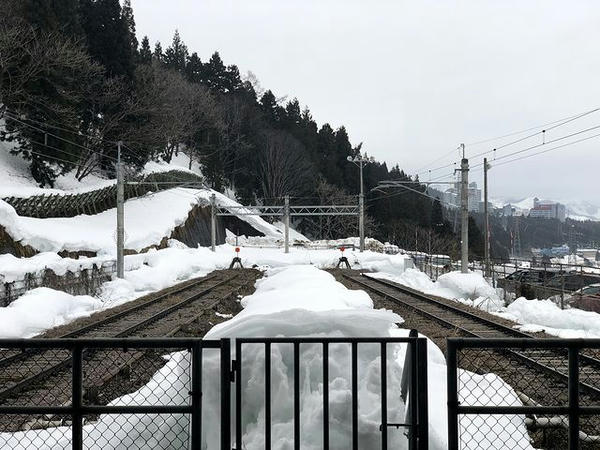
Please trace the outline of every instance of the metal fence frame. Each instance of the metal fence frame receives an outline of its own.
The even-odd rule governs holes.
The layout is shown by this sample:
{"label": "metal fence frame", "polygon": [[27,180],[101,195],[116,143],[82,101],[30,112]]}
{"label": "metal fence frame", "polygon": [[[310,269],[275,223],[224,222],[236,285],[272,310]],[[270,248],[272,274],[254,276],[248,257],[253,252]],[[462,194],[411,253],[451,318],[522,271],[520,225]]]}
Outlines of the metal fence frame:
{"label": "metal fence frame", "polygon": [[[71,350],[72,358],[71,364],[72,376],[72,401],[70,406],[12,406],[0,405],[0,415],[34,414],[69,415],[72,419],[71,433],[72,431],[71,449],[76,450],[83,450],[83,415],[98,414],[184,414],[191,416],[191,450],[201,450],[202,422],[202,349],[220,349],[221,359],[221,380],[227,382],[221,384],[221,396],[222,401],[221,416],[222,423],[229,424],[230,408],[230,339],[213,340],[170,338],[152,338],[102,339],[98,338],[84,339],[64,338],[66,339],[0,339],[0,348],[19,349],[26,351],[30,349],[40,350],[57,348]],[[156,405],[113,406],[99,405],[85,405],[83,401],[83,351],[94,348],[127,350],[139,348],[150,349],[160,349],[187,348],[191,353],[191,379],[190,404],[181,406],[171,405],[160,406]],[[223,435],[230,430],[226,427],[220,431],[222,447],[228,449],[229,435]]]}
{"label": "metal fence frame", "polygon": [[[72,403],[68,406],[0,405],[0,415],[62,415],[71,417],[72,449],[83,450],[83,416],[88,415],[111,414],[188,414],[191,420],[190,449],[201,449],[202,435],[202,358],[204,349],[220,350],[220,383],[221,415],[220,446],[222,450],[242,449],[242,424],[241,409],[236,406],[242,404],[242,368],[243,344],[263,344],[268,354],[272,344],[287,343],[294,345],[294,448],[300,449],[300,379],[299,374],[300,350],[301,344],[321,344],[323,348],[323,377],[328,380],[329,344],[349,344],[351,348],[352,396],[352,423],[353,449],[358,449],[358,344],[379,344],[382,373],[382,392],[387,392],[387,344],[404,344],[408,346],[401,384],[402,397],[407,405],[407,423],[397,424],[387,422],[387,395],[381,395],[382,421],[380,428],[382,435],[382,449],[387,449],[387,431],[389,427],[406,428],[408,432],[410,450],[428,450],[427,340],[419,337],[414,329],[408,337],[362,338],[240,338],[235,340],[235,360],[231,357],[231,339],[205,340],[198,338],[88,338],[84,339],[68,338],[40,339],[0,339],[0,349],[19,349],[25,353],[41,351],[48,349],[63,349],[71,351],[71,389]],[[132,349],[187,349],[191,354],[190,381],[190,402],[186,405],[146,405],[124,406],[86,405],[83,400],[83,360],[84,352],[91,349],[112,349],[126,351]],[[270,418],[271,394],[271,358],[265,358],[265,415]],[[329,449],[329,400],[328,383],[324,383],[324,449]],[[235,382],[235,434],[236,446],[232,448],[231,425],[231,384]],[[269,449],[271,422],[267,420],[265,426],[265,447]]]}
{"label": "metal fence frame", "polygon": [[[569,443],[569,450],[579,450],[580,416],[600,415],[600,406],[580,406],[579,401],[580,388],[579,375],[579,353],[581,349],[586,348],[600,349],[600,339],[520,339],[506,338],[501,339],[463,338],[447,338],[447,345],[448,442],[448,450],[458,450],[460,446],[459,415],[486,415],[499,414],[503,415],[526,414],[546,414],[566,415],[569,419],[568,439]],[[496,349],[501,352],[510,349],[562,349],[568,351],[568,404],[564,406],[464,406],[460,405],[458,397],[458,351],[468,349]]]}

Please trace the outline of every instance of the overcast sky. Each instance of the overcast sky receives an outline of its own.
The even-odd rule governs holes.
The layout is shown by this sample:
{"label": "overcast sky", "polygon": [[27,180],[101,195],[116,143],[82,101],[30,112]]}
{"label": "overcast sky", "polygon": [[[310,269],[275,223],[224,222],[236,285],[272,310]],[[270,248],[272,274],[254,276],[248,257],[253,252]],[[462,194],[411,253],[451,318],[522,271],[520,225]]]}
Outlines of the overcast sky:
{"label": "overcast sky", "polygon": [[[246,0],[132,0],[139,36],[148,35],[153,45],[159,39],[166,49],[176,27],[191,51],[197,51],[204,62],[217,49],[226,64],[237,64],[242,72],[253,71],[264,87],[272,89],[276,96],[298,97],[302,105],[308,105],[319,125],[327,121],[335,127],[345,124],[354,145],[363,141],[368,154],[413,173],[421,169],[421,179],[430,178],[427,169],[442,166],[458,159],[458,152],[451,152],[462,142],[468,144],[565,118],[600,106],[600,1],[505,1],[458,1]],[[556,199],[598,199],[600,168],[600,137],[535,157],[493,168],[490,172],[490,196],[520,198],[532,195]],[[600,124],[600,111],[546,133],[546,141]],[[523,136],[519,135],[500,141],[467,146],[467,158]],[[542,142],[541,135],[496,151],[497,158]],[[452,167],[432,172],[432,178],[451,173]],[[556,144],[600,133],[600,128]],[[481,183],[481,171],[474,170],[470,178]],[[470,163],[479,164],[484,156],[477,156]],[[550,144],[527,153],[550,148]]]}

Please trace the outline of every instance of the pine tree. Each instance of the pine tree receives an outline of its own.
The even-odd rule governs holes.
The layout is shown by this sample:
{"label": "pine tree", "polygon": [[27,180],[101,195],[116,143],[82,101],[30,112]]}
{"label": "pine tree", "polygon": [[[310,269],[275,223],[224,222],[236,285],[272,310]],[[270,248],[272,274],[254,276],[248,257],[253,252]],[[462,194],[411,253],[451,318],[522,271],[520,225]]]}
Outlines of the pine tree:
{"label": "pine tree", "polygon": [[188,57],[188,51],[187,47],[180,37],[178,30],[175,31],[171,46],[166,49],[164,58],[164,62],[167,68],[171,69],[183,74],[185,70],[186,64]]}
{"label": "pine tree", "polygon": [[141,42],[141,45],[139,53],[139,59],[141,63],[147,64],[151,63],[152,59],[152,49],[151,51],[149,40],[147,36],[144,36],[144,37]]}
{"label": "pine tree", "polygon": [[188,57],[187,62],[185,66],[185,75],[188,80],[193,83],[201,83],[203,75],[203,65],[201,60],[196,52],[194,52]]}
{"label": "pine tree", "polygon": [[131,0],[124,0],[122,10],[122,17],[127,27],[129,36],[130,46],[133,52],[137,54],[138,45],[138,41],[136,35],[136,29],[133,11],[131,5]]}
{"label": "pine tree", "polygon": [[86,35],[88,48],[92,57],[106,68],[109,75],[125,76],[129,80],[133,79],[134,63],[134,50],[128,25],[123,16],[119,0],[81,0],[82,25]]}
{"label": "pine tree", "polygon": [[221,92],[226,92],[226,68],[218,52],[215,52],[211,57],[207,64],[204,65],[204,81],[211,90]]}
{"label": "pine tree", "polygon": [[161,62],[163,61],[164,56],[161,43],[158,40],[155,45],[154,51],[152,56],[153,56],[154,59]]}

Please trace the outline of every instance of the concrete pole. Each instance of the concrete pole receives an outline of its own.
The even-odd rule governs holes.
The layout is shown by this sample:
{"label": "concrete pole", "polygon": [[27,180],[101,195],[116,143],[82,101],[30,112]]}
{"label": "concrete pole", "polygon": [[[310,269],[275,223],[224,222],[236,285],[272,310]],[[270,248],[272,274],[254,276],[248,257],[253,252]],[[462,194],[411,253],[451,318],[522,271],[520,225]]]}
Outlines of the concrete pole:
{"label": "concrete pole", "polygon": [[216,248],[216,195],[212,194],[210,198],[211,206],[211,249],[214,253],[216,251],[215,246]]}
{"label": "concrete pole", "polygon": [[117,278],[124,278],[124,182],[123,169],[121,159],[121,140],[118,143],[117,168],[117,237]]}
{"label": "concrete pole", "polygon": [[362,192],[359,196],[359,233],[360,245],[359,243],[360,252],[363,252],[365,248],[365,244],[364,221],[364,195]]}
{"label": "concrete pole", "polygon": [[359,206],[359,248],[360,252],[363,252],[365,248],[364,220],[364,197],[363,174],[363,162],[362,159],[359,163],[360,175],[360,183]]}
{"label": "concrete pole", "polygon": [[484,231],[485,235],[484,240],[485,243],[484,248],[485,274],[488,278],[490,275],[490,234],[489,221],[488,198],[488,171],[489,167],[488,165],[487,158],[484,158],[484,219],[485,221],[484,226],[485,230]]}
{"label": "concrete pole", "polygon": [[468,159],[463,157],[461,161],[461,273],[468,273],[468,217],[469,219],[468,210],[468,172],[469,170]]}
{"label": "concrete pole", "polygon": [[290,208],[289,197],[290,196],[286,195],[284,201],[284,227],[284,251],[286,254],[289,253],[289,237],[290,215]]}

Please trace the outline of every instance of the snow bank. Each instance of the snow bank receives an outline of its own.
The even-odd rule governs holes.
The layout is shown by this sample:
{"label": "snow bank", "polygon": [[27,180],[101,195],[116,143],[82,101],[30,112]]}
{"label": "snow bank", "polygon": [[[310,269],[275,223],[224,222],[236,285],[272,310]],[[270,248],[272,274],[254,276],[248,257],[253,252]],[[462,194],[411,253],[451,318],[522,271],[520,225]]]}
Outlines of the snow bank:
{"label": "snow bank", "polygon": [[86,295],[76,296],[44,287],[31,290],[6,307],[0,308],[0,337],[5,338],[30,337],[38,334],[50,328],[67,323],[77,318],[89,315],[102,307],[103,301]]}
{"label": "snow bank", "polygon": [[535,332],[542,331],[563,338],[600,338],[600,314],[576,309],[562,309],[550,300],[528,300],[522,297],[517,299],[501,311],[496,314],[504,318],[518,322],[522,331]]}
{"label": "snow bank", "polygon": [[490,286],[481,274],[474,272],[470,272],[466,274],[459,272],[452,272],[444,274],[438,277],[437,281],[433,282],[425,273],[415,269],[409,268],[399,275],[395,275],[388,273],[379,273],[373,274],[374,277],[387,279],[428,294],[458,301],[471,306],[491,312],[501,310],[503,306],[503,302],[496,292],[494,288]]}
{"label": "snow bank", "polygon": [[[235,253],[233,246],[227,245],[217,246],[215,254],[207,248],[189,248],[175,240],[170,240],[168,249],[152,250],[142,254],[125,256],[125,277],[104,283],[97,301],[87,313],[116,306],[152,292],[167,288],[175,284],[192,278],[204,276],[214,270],[228,268]],[[263,268],[302,265],[312,265],[323,268],[334,267],[341,253],[336,250],[311,250],[292,248],[287,255],[280,249],[242,248],[239,254],[245,267],[257,266]],[[107,256],[74,260],[60,257],[53,253],[43,253],[30,258],[16,258],[11,255],[0,255],[0,272],[7,280],[22,279],[25,273],[42,271],[47,268],[51,269],[59,275],[79,267],[90,267],[95,263],[100,263],[109,259]],[[346,255],[355,268],[373,269],[384,266],[389,273],[401,273],[410,261],[399,255],[392,256],[368,251],[362,253],[346,250]],[[41,327],[35,316],[24,314],[12,319],[16,321],[11,327],[12,331],[4,333],[4,318],[0,314],[0,337],[27,337],[32,334],[26,331],[34,329],[40,332],[50,327],[77,317],[58,314],[57,323],[50,320],[45,322],[46,326]],[[67,295],[59,291],[47,289],[36,293],[36,302],[42,304],[46,301],[52,302],[58,296]],[[18,330],[22,330],[22,334],[15,335]],[[304,289],[299,289],[298,293],[303,293]],[[1,312],[6,308],[0,308]]]}

